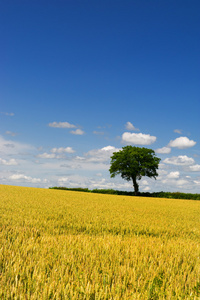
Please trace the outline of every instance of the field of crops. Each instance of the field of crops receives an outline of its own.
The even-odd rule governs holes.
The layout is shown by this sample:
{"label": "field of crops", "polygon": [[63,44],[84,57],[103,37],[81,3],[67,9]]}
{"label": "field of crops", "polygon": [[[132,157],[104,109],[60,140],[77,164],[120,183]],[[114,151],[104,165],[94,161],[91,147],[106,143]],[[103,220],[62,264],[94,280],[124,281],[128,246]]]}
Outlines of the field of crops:
{"label": "field of crops", "polygon": [[101,299],[139,299],[143,300],[170,299],[200,299],[200,201],[164,199],[109,195],[19,187],[0,185],[0,299],[42,299],[86,299],[90,300]]}

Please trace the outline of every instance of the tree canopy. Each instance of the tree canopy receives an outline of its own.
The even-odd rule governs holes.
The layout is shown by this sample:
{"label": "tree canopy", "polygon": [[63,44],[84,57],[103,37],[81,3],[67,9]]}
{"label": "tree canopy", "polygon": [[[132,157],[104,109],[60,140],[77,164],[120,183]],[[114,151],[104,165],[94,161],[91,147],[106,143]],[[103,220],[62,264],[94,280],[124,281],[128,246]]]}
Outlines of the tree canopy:
{"label": "tree canopy", "polygon": [[126,146],[116,153],[115,151],[111,157],[111,165],[109,170],[111,177],[115,177],[117,174],[121,174],[122,178],[128,181],[132,180],[135,193],[137,196],[139,189],[138,180],[145,176],[156,179],[158,175],[157,170],[160,162],[160,158],[156,157],[154,150],[142,147]]}

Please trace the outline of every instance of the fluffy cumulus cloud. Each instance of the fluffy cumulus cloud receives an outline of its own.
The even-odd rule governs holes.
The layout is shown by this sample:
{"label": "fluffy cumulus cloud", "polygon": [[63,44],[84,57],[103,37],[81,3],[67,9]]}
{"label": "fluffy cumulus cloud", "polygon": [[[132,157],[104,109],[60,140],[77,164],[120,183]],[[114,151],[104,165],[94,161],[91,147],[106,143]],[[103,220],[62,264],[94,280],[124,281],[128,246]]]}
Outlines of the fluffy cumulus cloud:
{"label": "fluffy cumulus cloud", "polygon": [[121,149],[111,146],[107,146],[100,149],[97,149],[91,150],[85,154],[85,159],[86,157],[87,161],[94,162],[105,162],[109,160],[113,153],[113,152],[117,152]]}
{"label": "fluffy cumulus cloud", "polygon": [[148,186],[149,184],[147,180],[142,180],[141,183],[141,185]]}
{"label": "fluffy cumulus cloud", "polygon": [[167,178],[174,179],[175,179],[179,178],[180,174],[180,172],[178,171],[173,171],[175,172],[170,172],[167,176]]}
{"label": "fluffy cumulus cloud", "polygon": [[140,129],[136,128],[135,127],[131,122],[127,122],[125,126],[126,129],[132,131],[140,131],[138,130]]}
{"label": "fluffy cumulus cloud", "polygon": [[200,165],[199,164],[195,164],[195,165],[189,167],[190,171],[199,172],[200,172]]}
{"label": "fluffy cumulus cloud", "polygon": [[165,191],[169,190],[172,192],[176,192],[178,191],[188,193],[193,193],[196,191],[198,194],[198,189],[197,185],[200,184],[200,181],[197,179],[194,180],[192,177],[188,176],[182,176],[179,174],[180,175],[178,178],[178,174],[174,176],[173,175],[172,172],[167,175],[171,175],[170,174],[173,176],[168,176],[162,178],[161,183],[159,186],[160,191],[163,187],[164,184],[165,190]]}
{"label": "fluffy cumulus cloud", "polygon": [[59,148],[52,148],[51,151],[53,153],[74,153],[75,151],[71,148],[73,147],[69,147],[63,148],[65,147],[61,147]]}
{"label": "fluffy cumulus cloud", "polygon": [[129,190],[133,190],[133,187],[131,183],[130,182],[119,180],[121,181],[110,181],[106,178],[102,178],[98,180],[92,179],[88,181],[88,185],[90,189],[96,189],[94,188],[101,189],[109,189],[124,190],[128,189]]}
{"label": "fluffy cumulus cloud", "polygon": [[178,179],[176,183],[177,185],[177,186],[181,187],[181,188],[185,186],[186,185],[188,185],[188,180],[184,179],[179,179],[179,181]]}
{"label": "fluffy cumulus cloud", "polygon": [[155,150],[156,153],[163,154],[169,154],[171,152],[171,148],[169,147],[162,147],[164,148],[159,148]]}
{"label": "fluffy cumulus cloud", "polygon": [[79,127],[78,129],[76,125],[72,124],[71,124],[68,122],[53,122],[48,124],[49,127],[60,128],[65,128],[69,129],[76,128],[75,130],[70,131],[71,134],[78,135],[83,135],[85,132],[81,129]]}
{"label": "fluffy cumulus cloud", "polygon": [[68,177],[62,177],[58,179],[59,186],[60,185],[68,183],[69,180]]}
{"label": "fluffy cumulus cloud", "polygon": [[56,154],[54,153],[45,153],[47,152],[40,154],[37,155],[38,158],[49,159],[56,158]]}
{"label": "fluffy cumulus cloud", "polygon": [[61,128],[74,128],[78,127],[74,125],[67,122],[54,122],[47,124],[50,126],[48,127]]}
{"label": "fluffy cumulus cloud", "polygon": [[90,179],[88,177],[75,174],[72,174],[68,176],[62,176],[56,181],[58,181],[58,185],[61,186],[74,187],[91,188],[90,183]]}
{"label": "fluffy cumulus cloud", "polygon": [[144,193],[145,192],[150,191],[150,187],[148,186],[147,186],[143,188]]}
{"label": "fluffy cumulus cloud", "polygon": [[72,147],[68,147],[64,148],[65,147],[61,147],[59,148],[53,148],[49,151],[52,153],[43,152],[45,153],[39,154],[36,156],[39,158],[48,159],[52,159],[56,158],[58,159],[67,157],[65,156],[66,152],[67,154],[71,154],[75,152]]}
{"label": "fluffy cumulus cloud", "polygon": [[163,162],[167,164],[178,165],[193,165],[194,163],[194,159],[185,155],[181,156],[182,155],[178,156],[174,156],[170,158],[166,158]]}
{"label": "fluffy cumulus cloud", "polygon": [[171,140],[168,145],[170,147],[176,147],[180,149],[184,149],[192,147],[196,144],[196,142],[192,140],[190,140],[186,137],[180,137],[178,138],[174,139],[176,140]]}
{"label": "fluffy cumulus cloud", "polygon": [[62,164],[61,167],[65,167],[72,170],[74,169],[85,170],[94,170],[92,171],[108,170],[111,156],[112,156],[113,152],[116,152],[120,150],[119,148],[116,148],[112,146],[107,146],[100,149],[94,149],[87,152],[82,155],[84,156],[79,156],[79,155],[71,157],[67,162],[67,163]]}
{"label": "fluffy cumulus cloud", "polygon": [[156,137],[155,136],[151,136],[148,134],[136,133],[124,132],[122,136],[122,142],[127,144],[144,145],[149,145],[155,142],[156,141]]}
{"label": "fluffy cumulus cloud", "polygon": [[158,174],[159,175],[157,179],[158,180],[162,179],[161,178],[166,176],[167,172],[166,170],[162,169],[162,165],[166,166],[163,164],[161,164],[159,165]]}
{"label": "fluffy cumulus cloud", "polygon": [[18,165],[17,161],[15,159],[11,159],[7,160],[0,158],[0,163],[1,165],[5,165],[9,166]]}
{"label": "fluffy cumulus cloud", "polygon": [[41,181],[41,179],[39,178],[33,178],[29,176],[27,176],[23,174],[12,174],[14,175],[10,175],[9,178],[10,180],[17,181],[27,182],[34,183],[40,183]]}
{"label": "fluffy cumulus cloud", "polygon": [[[65,148],[52,148],[50,153],[45,152],[37,155],[38,158],[45,160],[43,163],[44,168],[52,169],[52,170],[60,172],[61,168],[63,173],[63,168],[67,168],[68,173],[70,169],[71,173],[78,172],[74,170],[79,170],[80,173],[85,171],[90,172],[90,171],[94,172],[100,172],[104,169],[107,173],[110,165],[110,159],[113,153],[121,150],[112,146],[107,146],[99,149],[94,149],[87,152],[82,155],[74,155],[70,153],[63,152]],[[37,164],[42,161],[38,160]],[[71,152],[73,151],[68,151]]]}
{"label": "fluffy cumulus cloud", "polygon": [[80,129],[78,129],[70,131],[71,134],[78,135],[83,135],[84,133],[84,131]]}

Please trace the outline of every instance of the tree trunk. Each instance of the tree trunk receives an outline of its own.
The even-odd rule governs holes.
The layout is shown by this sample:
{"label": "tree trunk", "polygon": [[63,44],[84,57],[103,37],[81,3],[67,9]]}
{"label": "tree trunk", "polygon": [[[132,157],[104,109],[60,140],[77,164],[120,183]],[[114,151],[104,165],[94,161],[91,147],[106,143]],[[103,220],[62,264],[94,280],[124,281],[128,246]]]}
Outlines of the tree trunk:
{"label": "tree trunk", "polygon": [[138,194],[139,188],[139,186],[137,182],[135,177],[133,177],[132,180],[133,180],[133,184],[135,196],[139,195]]}

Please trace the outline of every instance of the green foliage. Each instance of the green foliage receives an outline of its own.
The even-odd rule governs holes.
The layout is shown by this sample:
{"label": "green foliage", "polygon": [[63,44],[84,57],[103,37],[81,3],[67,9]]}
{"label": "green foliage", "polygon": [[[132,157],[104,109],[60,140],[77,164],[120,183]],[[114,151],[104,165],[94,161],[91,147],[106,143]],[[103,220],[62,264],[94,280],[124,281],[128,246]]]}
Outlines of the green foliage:
{"label": "green foliage", "polygon": [[51,187],[48,189],[52,189],[65,190],[75,191],[84,192],[89,192],[91,191],[87,188],[83,188],[79,187],[80,188],[74,188],[60,187]]}
{"label": "green foliage", "polygon": [[109,170],[112,178],[121,173],[122,178],[128,181],[132,180],[135,192],[135,195],[137,195],[139,188],[137,181],[141,179],[143,176],[147,176],[147,177],[156,179],[158,175],[157,171],[160,160],[157,156],[156,158],[155,153],[152,149],[129,146],[121,148],[124,149],[117,152],[114,152],[111,158],[111,165]]}
{"label": "green foliage", "polygon": [[[195,200],[200,200],[200,194],[185,193],[177,192],[166,192],[160,191],[162,192],[152,192],[154,193],[146,192],[138,192],[138,195],[136,196],[145,197],[163,198],[176,199]],[[122,195],[129,196],[133,196],[136,194],[133,192],[127,191],[123,191],[111,189],[95,189],[91,190],[87,188],[77,188],[57,187],[50,187],[49,189],[63,190],[72,191],[86,192],[93,193],[103,194]]]}

